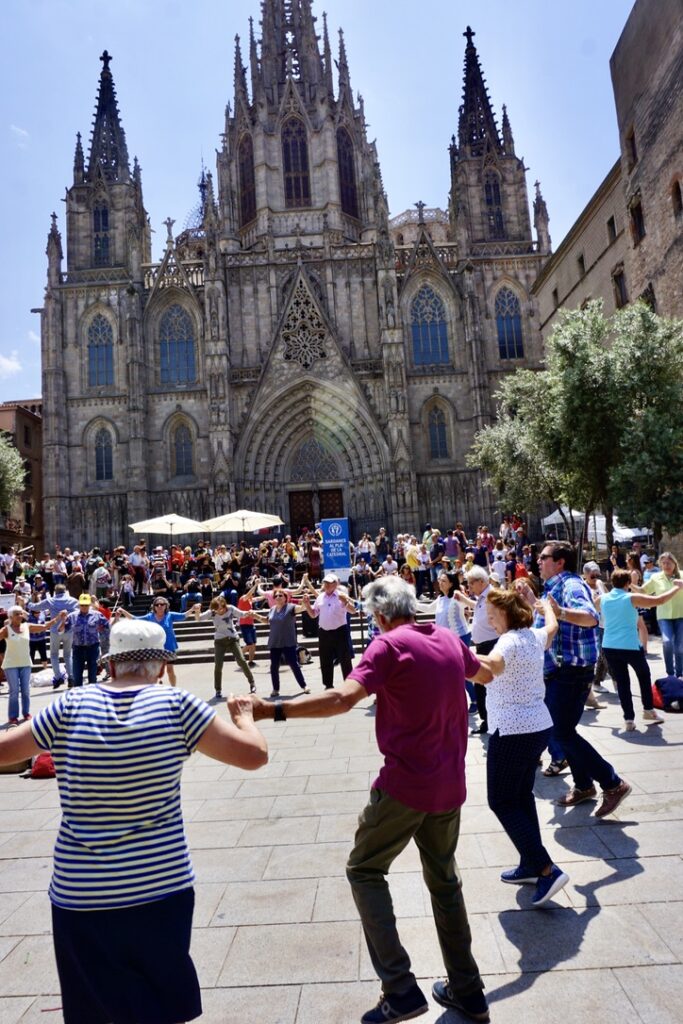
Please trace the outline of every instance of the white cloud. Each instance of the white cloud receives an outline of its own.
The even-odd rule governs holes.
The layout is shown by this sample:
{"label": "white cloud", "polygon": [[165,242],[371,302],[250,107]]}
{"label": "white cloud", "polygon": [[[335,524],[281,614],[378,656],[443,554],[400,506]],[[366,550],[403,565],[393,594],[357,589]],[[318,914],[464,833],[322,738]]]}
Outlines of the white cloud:
{"label": "white cloud", "polygon": [[13,350],[8,357],[0,354],[0,379],[5,379],[14,376],[22,371],[22,366],[19,360],[17,351]]}
{"label": "white cloud", "polygon": [[13,124],[10,124],[9,128],[15,139],[17,148],[23,149],[27,148],[30,138],[29,132],[22,128]]}
{"label": "white cloud", "polygon": [[40,343],[40,336],[34,330],[29,330],[27,336],[29,341],[37,344]]}

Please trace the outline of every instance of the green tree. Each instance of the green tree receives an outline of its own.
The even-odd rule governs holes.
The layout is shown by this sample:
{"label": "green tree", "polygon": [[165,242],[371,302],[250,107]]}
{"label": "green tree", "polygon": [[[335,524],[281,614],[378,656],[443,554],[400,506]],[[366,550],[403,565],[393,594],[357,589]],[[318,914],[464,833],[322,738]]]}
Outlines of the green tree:
{"label": "green tree", "polygon": [[14,500],[24,487],[25,475],[25,470],[22,458],[12,443],[10,435],[0,431],[0,511],[10,511]]}
{"label": "green tree", "polygon": [[544,500],[585,510],[586,518],[598,508],[607,516],[608,543],[612,540],[612,511],[616,507],[625,524],[654,525],[659,536],[663,526],[673,532],[683,528],[683,322],[663,320],[641,303],[618,312],[612,319],[605,319],[600,300],[579,311],[563,311],[547,346],[545,371],[518,371],[505,380],[498,393],[498,422],[477,434],[468,462],[481,467],[510,507],[530,509]]}
{"label": "green tree", "polygon": [[666,319],[656,315],[642,302],[619,312],[615,317],[616,325],[611,353],[613,370],[625,413],[621,430],[619,457],[612,471],[610,489],[612,503],[618,509],[620,518],[627,526],[652,525],[658,543],[664,528],[674,534],[683,529],[683,321]]}

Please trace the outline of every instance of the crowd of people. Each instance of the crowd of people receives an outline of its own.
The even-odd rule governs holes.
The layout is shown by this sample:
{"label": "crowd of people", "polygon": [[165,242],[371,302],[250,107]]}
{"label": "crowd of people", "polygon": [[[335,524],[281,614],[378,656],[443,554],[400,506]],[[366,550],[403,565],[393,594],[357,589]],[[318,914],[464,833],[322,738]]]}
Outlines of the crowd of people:
{"label": "crowd of people", "polygon": [[[182,763],[194,749],[240,767],[257,768],[267,760],[267,745],[255,721],[342,715],[368,696],[374,698],[377,742],[385,760],[360,819],[346,870],[374,968],[383,983],[380,1001],[363,1015],[362,1024],[412,1019],[429,1008],[397,931],[386,874],[410,839],[417,842],[448,976],[431,988],[434,1001],[475,1021],[488,1022],[489,1014],[454,859],[464,798],[467,729],[487,742],[487,803],[518,853],[518,864],[501,872],[501,883],[533,886],[532,907],[544,907],[570,880],[542,842],[534,789],[540,758],[548,748],[547,776],[571,772],[571,785],[556,802],[565,809],[596,800],[595,819],[612,815],[631,792],[631,786],[577,728],[588,700],[610,672],[622,707],[626,732],[636,729],[629,668],[637,673],[646,729],[664,721],[653,706],[644,614],[657,616],[668,674],[683,676],[683,579],[673,553],[663,552],[657,561],[639,549],[579,568],[575,549],[564,541],[529,542],[524,524],[505,518],[496,538],[483,526],[471,543],[458,523],[444,534],[429,524],[422,535],[365,535],[354,544],[348,580],[305,559],[300,575],[279,557],[290,539],[258,546],[155,548],[149,557],[142,542],[120,552],[61,553],[31,564],[3,557],[4,586],[14,601],[0,630],[9,691],[9,729],[0,738],[0,763],[52,751],[64,810],[51,889],[54,941],[67,1024],[93,1020],[169,1024],[201,1013],[196,975],[189,954],[193,875],[182,828],[178,783]],[[224,657],[231,653],[248,680],[250,695],[229,700],[229,723],[168,674],[169,687],[157,686],[176,655],[175,623],[185,618],[205,619],[214,625],[214,689],[221,699]],[[32,638],[49,631],[55,686],[61,685],[60,646],[71,687],[31,718],[28,700]],[[297,626],[317,630],[322,690],[312,694],[299,665]],[[268,700],[254,692],[255,622],[266,626],[272,688]],[[368,626],[366,651],[355,667],[348,622],[358,614]],[[280,698],[281,663],[289,666],[302,695],[285,703]],[[124,886],[114,882],[132,857],[137,867]],[[141,778],[159,779],[159,794],[144,787],[132,802]],[[168,869],[160,876],[156,849],[169,849]],[[164,940],[150,948],[141,937],[150,928]],[[150,610],[134,608],[136,593],[151,596]],[[136,978],[129,977],[130,948],[136,949]],[[87,879],[79,872],[87,852]],[[344,678],[334,686],[336,665]]]}

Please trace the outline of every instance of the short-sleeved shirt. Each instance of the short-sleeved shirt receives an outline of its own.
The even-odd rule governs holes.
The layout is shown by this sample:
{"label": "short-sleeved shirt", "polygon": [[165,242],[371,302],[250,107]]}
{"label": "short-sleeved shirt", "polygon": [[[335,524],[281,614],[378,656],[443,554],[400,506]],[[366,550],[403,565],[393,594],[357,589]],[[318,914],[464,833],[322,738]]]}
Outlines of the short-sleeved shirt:
{"label": "short-sleeved shirt", "polygon": [[[669,591],[672,587],[672,579],[678,577],[670,577],[662,571],[652,574],[642,588],[645,594],[658,596]],[[660,606],[656,610],[658,619],[670,619],[683,618],[683,591],[679,591],[673,599]],[[683,575],[679,572],[679,578]]]}
{"label": "short-sleeved shirt", "polygon": [[335,591],[329,594],[321,592],[312,606],[313,614],[318,617],[320,630],[334,630],[345,626],[347,621],[347,608]]}
{"label": "short-sleeved shirt", "polygon": [[166,638],[164,645],[165,650],[170,651],[176,651],[178,648],[178,642],[173,627],[173,623],[179,621],[183,621],[186,617],[184,613],[167,611],[163,618],[159,620],[152,610],[143,616],[139,616],[141,619],[155,623],[163,628]]}
{"label": "short-sleeved shirt", "polygon": [[465,679],[478,673],[481,664],[463,642],[441,627],[430,624],[404,624],[374,638],[350,676],[377,698],[375,727],[378,746],[384,757],[384,764],[373,784],[407,806],[426,813],[442,813],[460,807],[466,799],[465,762],[468,719]]}
{"label": "short-sleeved shirt", "polygon": [[545,703],[544,652],[548,632],[544,629],[525,629],[511,630],[499,637],[491,653],[500,655],[505,660],[505,670],[486,687],[486,703],[489,733],[493,733],[497,730],[501,736],[539,732],[552,726],[552,719]]}
{"label": "short-sleeved shirt", "polygon": [[62,815],[54,853],[54,869],[49,891],[51,901],[58,906],[82,911],[130,906],[158,899],[193,885],[194,876],[183,828],[180,794],[181,769],[216,714],[205,702],[184,690],[153,685],[123,689],[96,684],[66,692],[36,715],[31,724],[33,736],[40,747],[51,752],[55,763]]}
{"label": "short-sleeved shirt", "polygon": [[276,607],[271,608],[269,612],[269,625],[268,648],[274,648],[295,647],[297,640],[295,606],[291,603],[287,603],[280,610]]}

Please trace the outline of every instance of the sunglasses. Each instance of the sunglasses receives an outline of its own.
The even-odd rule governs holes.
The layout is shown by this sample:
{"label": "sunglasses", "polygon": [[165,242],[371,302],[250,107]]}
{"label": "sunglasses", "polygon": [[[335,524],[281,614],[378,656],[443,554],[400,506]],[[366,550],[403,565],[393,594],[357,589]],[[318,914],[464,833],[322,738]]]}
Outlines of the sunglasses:
{"label": "sunglasses", "polygon": [[541,554],[538,559],[539,561],[543,561],[549,559],[554,560],[554,558],[552,554]]}

